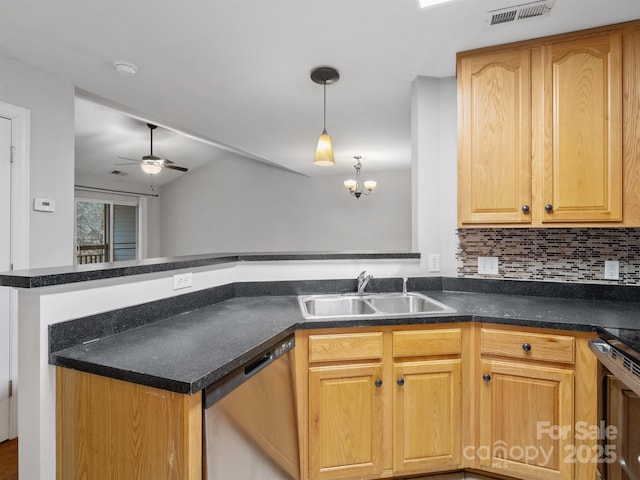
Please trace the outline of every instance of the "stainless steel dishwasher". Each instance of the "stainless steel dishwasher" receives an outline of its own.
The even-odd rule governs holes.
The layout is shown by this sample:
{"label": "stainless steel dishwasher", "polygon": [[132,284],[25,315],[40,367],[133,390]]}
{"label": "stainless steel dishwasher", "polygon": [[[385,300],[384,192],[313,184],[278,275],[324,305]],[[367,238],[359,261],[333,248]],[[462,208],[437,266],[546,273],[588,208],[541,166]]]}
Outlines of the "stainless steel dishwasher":
{"label": "stainless steel dishwasher", "polygon": [[294,337],[289,337],[267,352],[250,361],[246,366],[230,374],[204,391],[203,440],[203,479],[210,480],[300,480],[300,468],[296,400],[294,385],[293,355]]}

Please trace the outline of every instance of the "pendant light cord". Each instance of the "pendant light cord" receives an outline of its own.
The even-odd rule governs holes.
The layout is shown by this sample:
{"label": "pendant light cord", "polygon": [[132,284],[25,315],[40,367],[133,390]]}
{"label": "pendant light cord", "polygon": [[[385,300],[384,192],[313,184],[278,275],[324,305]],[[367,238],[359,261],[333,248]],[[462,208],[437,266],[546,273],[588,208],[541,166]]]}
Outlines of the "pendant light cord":
{"label": "pendant light cord", "polygon": [[326,79],[323,83],[324,95],[323,94],[324,102],[324,107],[323,128],[323,133],[326,134]]}

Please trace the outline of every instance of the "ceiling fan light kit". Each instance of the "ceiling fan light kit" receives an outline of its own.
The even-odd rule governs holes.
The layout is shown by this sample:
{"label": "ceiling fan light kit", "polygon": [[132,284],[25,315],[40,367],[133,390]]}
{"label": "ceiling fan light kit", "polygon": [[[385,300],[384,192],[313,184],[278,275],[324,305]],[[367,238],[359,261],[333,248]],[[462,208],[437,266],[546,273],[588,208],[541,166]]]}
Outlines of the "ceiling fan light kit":
{"label": "ceiling fan light kit", "polygon": [[323,85],[323,107],[323,131],[319,138],[314,159],[314,164],[321,166],[333,166],[335,163],[332,141],[326,130],[326,85],[334,83],[339,80],[339,74],[336,68],[325,66],[315,68],[311,72],[311,80],[315,83]]}
{"label": "ceiling fan light kit", "polygon": [[153,175],[158,173],[162,170],[161,166],[156,164],[153,160],[143,160],[140,164],[142,170],[146,173],[150,175]]}

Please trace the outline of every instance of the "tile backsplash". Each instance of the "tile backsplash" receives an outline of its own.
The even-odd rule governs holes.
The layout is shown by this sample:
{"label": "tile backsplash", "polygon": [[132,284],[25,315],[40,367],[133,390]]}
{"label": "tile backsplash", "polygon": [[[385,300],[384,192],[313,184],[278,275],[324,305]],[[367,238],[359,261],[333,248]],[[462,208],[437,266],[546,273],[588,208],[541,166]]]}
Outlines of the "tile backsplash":
{"label": "tile backsplash", "polygon": [[[490,229],[458,229],[457,272],[460,277],[558,281],[631,285],[640,285],[640,228],[623,228],[519,229],[494,228]],[[478,256],[499,257],[499,275],[478,275]],[[606,260],[619,260],[619,280],[604,280],[604,269]]]}

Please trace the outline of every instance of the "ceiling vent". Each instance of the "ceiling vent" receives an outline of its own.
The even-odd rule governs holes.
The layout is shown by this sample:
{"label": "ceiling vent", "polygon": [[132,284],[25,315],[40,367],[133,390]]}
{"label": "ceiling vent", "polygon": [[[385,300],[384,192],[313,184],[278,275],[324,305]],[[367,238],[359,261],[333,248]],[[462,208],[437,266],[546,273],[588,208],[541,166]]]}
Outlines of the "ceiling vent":
{"label": "ceiling vent", "polygon": [[537,1],[513,6],[494,10],[487,12],[487,23],[490,25],[496,25],[543,16],[548,14],[552,7],[555,0],[540,0],[542,1]]}

